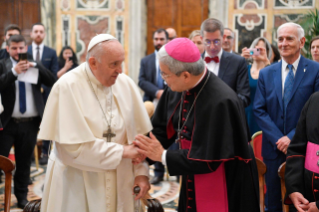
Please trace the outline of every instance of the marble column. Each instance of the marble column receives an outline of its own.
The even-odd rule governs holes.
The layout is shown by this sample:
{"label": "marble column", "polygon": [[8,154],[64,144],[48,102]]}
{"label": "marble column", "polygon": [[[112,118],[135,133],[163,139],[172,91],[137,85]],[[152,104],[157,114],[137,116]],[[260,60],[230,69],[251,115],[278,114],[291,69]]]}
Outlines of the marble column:
{"label": "marble column", "polygon": [[228,5],[229,0],[210,0],[209,3],[209,18],[215,18],[219,20],[223,23],[226,28],[228,24],[228,9],[229,3]]}
{"label": "marble column", "polygon": [[147,31],[146,8],[145,1],[130,1],[129,11],[129,55],[129,68],[128,72],[130,77],[137,83],[138,79],[140,64],[141,59],[145,56],[146,50],[146,37]]}
{"label": "marble column", "polygon": [[56,33],[55,35],[56,29],[56,1],[54,0],[41,0],[41,24],[42,22],[45,27],[46,31],[46,36],[44,40],[44,44],[54,49],[56,49]]}

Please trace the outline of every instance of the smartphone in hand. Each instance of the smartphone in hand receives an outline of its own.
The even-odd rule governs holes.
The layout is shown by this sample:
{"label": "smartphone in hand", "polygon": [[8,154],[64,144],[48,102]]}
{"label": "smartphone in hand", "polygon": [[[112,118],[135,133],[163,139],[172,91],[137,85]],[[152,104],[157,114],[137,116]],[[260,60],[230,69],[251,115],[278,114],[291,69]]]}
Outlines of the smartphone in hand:
{"label": "smartphone in hand", "polygon": [[27,61],[27,53],[19,53],[19,61]]}

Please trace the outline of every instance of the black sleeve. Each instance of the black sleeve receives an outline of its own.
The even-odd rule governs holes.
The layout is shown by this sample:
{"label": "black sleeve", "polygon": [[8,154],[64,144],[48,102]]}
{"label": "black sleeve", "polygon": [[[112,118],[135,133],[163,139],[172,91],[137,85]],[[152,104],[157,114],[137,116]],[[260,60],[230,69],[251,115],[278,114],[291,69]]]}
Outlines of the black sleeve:
{"label": "black sleeve", "polygon": [[0,62],[0,92],[7,88],[7,87],[12,85],[12,83],[14,83],[17,78],[12,72],[11,70],[6,70],[6,67],[4,61]]}
{"label": "black sleeve", "polygon": [[170,175],[174,176],[175,175],[187,175],[202,174],[209,173],[214,171],[218,168],[221,163],[222,162],[209,162],[199,161],[188,159],[187,154],[188,156],[188,150],[183,149],[181,150],[167,150],[166,157],[166,162]]}
{"label": "black sleeve", "polygon": [[56,81],[57,77],[50,71],[44,67],[41,63],[37,63],[36,68],[40,69],[39,70],[39,82],[40,82],[49,87],[52,87],[53,85]]}
{"label": "black sleeve", "polygon": [[249,79],[248,74],[246,61],[243,57],[242,59],[239,66],[237,78],[236,92],[238,96],[241,100],[243,104],[244,107],[247,107],[250,103],[250,94]]}
{"label": "black sleeve", "polygon": [[306,126],[306,118],[309,105],[311,101],[312,97],[311,97],[304,106],[299,119],[294,137],[292,139],[287,151],[287,155],[285,175],[286,194],[288,195],[294,192],[299,192],[303,194],[305,190],[304,185],[304,164],[308,138],[307,139]]}
{"label": "black sleeve", "polygon": [[169,88],[166,88],[163,93],[162,96],[159,101],[156,109],[154,114],[152,118],[152,122],[153,128],[152,132],[155,136],[161,143],[164,149],[168,149],[171,145],[174,141],[175,143],[176,133],[172,138],[168,139],[167,133],[167,129],[168,117],[167,119],[168,110],[167,106],[169,101],[170,101],[170,95]]}

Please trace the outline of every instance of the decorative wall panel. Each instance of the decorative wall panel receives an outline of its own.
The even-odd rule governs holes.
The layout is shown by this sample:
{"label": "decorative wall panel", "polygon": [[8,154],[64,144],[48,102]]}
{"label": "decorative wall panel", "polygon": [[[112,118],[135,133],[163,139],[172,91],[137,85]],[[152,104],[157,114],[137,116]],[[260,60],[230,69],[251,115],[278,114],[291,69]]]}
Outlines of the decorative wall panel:
{"label": "decorative wall panel", "polygon": [[107,33],[108,33],[109,29],[109,17],[107,16],[78,16],[76,20],[77,20],[76,29],[76,49],[77,55],[80,60],[81,61],[85,61],[86,54],[87,50],[87,47],[92,37],[93,37],[98,34]]}
{"label": "decorative wall panel", "polygon": [[77,0],[77,1],[76,5],[77,9],[86,10],[90,10],[95,9],[104,10],[109,9],[109,0]]}

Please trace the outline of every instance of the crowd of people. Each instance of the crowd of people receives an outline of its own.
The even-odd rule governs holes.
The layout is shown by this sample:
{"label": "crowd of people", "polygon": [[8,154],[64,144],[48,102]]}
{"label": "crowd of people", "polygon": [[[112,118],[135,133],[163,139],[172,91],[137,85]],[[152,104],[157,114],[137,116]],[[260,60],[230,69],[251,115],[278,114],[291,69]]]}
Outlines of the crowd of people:
{"label": "crowd of people", "polygon": [[[249,47],[244,47],[240,54],[234,51],[235,33],[229,28],[225,28],[222,22],[211,17],[202,23],[200,29],[192,32],[188,38],[179,38],[174,28],[158,29],[153,33],[154,52],[141,59],[138,85],[144,92],[143,99],[135,82],[121,72],[124,59],[124,49],[117,39],[107,33],[94,36],[88,45],[86,61],[80,65],[72,48],[68,46],[63,47],[58,58],[55,50],[44,45],[45,27],[42,23],[33,24],[30,36],[33,42],[28,48],[18,25],[9,25],[5,30],[6,47],[0,51],[0,92],[3,108],[0,121],[0,155],[8,156],[11,146],[15,145],[16,169],[14,180],[14,192],[20,208],[26,205],[32,154],[38,137],[44,140],[40,164],[48,164],[41,208],[42,212],[71,211],[137,211],[135,201],[143,197],[152,185],[162,182],[166,166],[170,175],[181,177],[181,187],[178,208],[179,212],[212,211],[236,212],[259,211],[258,174],[254,154],[249,142],[253,133],[262,131],[262,157],[267,167],[266,178],[265,212],[282,212],[282,201],[290,205],[290,211],[319,212],[319,181],[319,173],[316,156],[319,151],[317,111],[319,83],[319,36],[313,38],[310,43],[311,61],[302,56],[301,51],[305,44],[305,32],[300,25],[293,23],[282,24],[277,30],[278,48],[263,37],[255,38]],[[280,165],[287,161],[286,182],[287,191],[286,198],[282,200],[280,181],[277,171]],[[152,101],[156,109],[151,121],[142,102]],[[149,180],[149,167],[154,163],[156,176]],[[140,186],[140,191],[135,197],[131,194],[134,186]],[[29,72],[35,73],[31,82],[25,79]],[[53,141],[53,149],[50,154],[50,141]],[[23,59],[23,53],[27,53],[27,58]]]}

